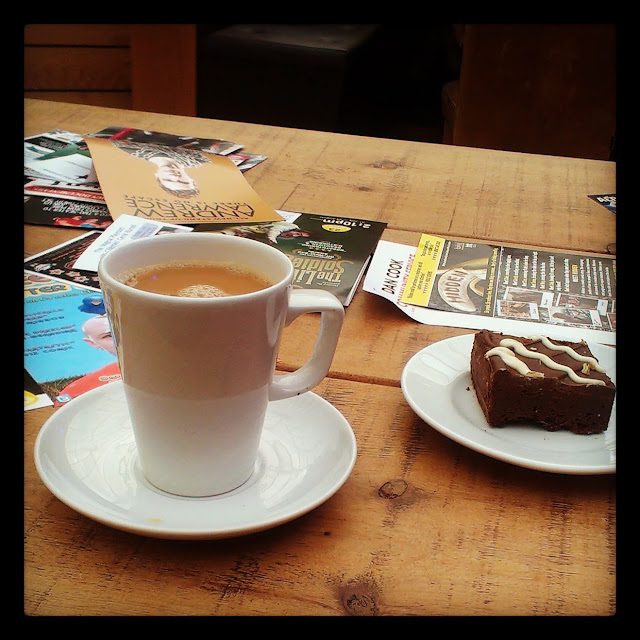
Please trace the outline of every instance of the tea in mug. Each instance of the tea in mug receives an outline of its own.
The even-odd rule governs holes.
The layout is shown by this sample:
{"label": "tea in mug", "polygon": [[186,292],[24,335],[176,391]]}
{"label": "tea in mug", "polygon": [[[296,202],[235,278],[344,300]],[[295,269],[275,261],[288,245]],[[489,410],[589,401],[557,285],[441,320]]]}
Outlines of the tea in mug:
{"label": "tea in mug", "polygon": [[181,297],[204,298],[220,297],[248,293],[267,288],[273,284],[267,277],[243,265],[235,263],[200,260],[177,260],[142,266],[122,273],[118,278],[123,284],[148,292]]}

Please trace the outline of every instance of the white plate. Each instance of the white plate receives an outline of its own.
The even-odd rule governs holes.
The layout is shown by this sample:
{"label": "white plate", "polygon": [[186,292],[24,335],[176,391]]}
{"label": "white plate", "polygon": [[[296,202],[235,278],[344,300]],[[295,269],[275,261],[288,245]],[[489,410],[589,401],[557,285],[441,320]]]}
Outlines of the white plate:
{"label": "white plate", "polygon": [[[401,378],[401,386],[406,400],[419,417],[446,436],[469,448],[492,457],[520,466],[543,471],[570,474],[597,474],[614,473],[616,469],[616,405],[615,400],[608,428],[603,434],[579,435],[567,431],[549,432],[538,426],[525,424],[493,428],[487,423],[474,391],[470,374],[470,356],[475,334],[465,334],[431,344],[413,356],[404,367]],[[588,344],[593,354],[600,362],[615,384],[615,348],[595,344]]]}
{"label": "white plate", "polygon": [[311,392],[269,404],[254,474],[238,489],[218,496],[202,498],[183,498],[164,493],[146,481],[139,466],[122,383],[113,382],[82,395],[57,410],[42,427],[35,443],[35,464],[41,479],[54,495],[74,510],[111,527],[151,537],[182,539],[205,539],[229,537],[252,533],[280,525],[311,511],[334,495],[350,475],[356,456],[356,442],[352,429],[340,412],[324,399]]}

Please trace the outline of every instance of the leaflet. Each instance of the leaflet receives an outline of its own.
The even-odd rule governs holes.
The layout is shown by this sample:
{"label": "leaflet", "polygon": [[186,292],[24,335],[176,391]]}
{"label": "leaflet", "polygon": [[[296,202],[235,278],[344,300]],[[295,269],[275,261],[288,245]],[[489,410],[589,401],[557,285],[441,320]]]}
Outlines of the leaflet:
{"label": "leaflet", "polygon": [[188,232],[193,229],[183,225],[177,225],[144,219],[128,215],[121,215],[111,225],[90,244],[74,263],[73,268],[78,269],[97,272],[100,258],[111,249],[119,245],[133,240],[158,234]]}
{"label": "leaflet", "polygon": [[255,223],[281,220],[280,216],[256,193],[232,159],[212,152],[210,147],[200,144],[194,146],[192,138],[175,145],[157,142],[158,132],[149,137],[134,129],[124,129],[105,137],[104,133],[89,135],[85,137],[105,201],[114,220],[123,214],[178,224],[227,223]]}
{"label": "leaflet", "polygon": [[[24,170],[25,176],[58,180],[62,179],[70,182],[72,177],[77,173],[75,165],[80,149],[79,145],[86,149],[82,136],[75,133],[59,129],[55,129],[35,135],[24,138]],[[86,165],[84,158],[79,161]]]}
{"label": "leaflet", "polygon": [[113,247],[137,238],[158,233],[199,231],[220,233],[248,238],[273,246],[288,256],[294,267],[293,286],[302,288],[323,289],[331,292],[347,307],[351,302],[386,223],[370,220],[277,210],[281,220],[262,224],[238,225],[203,224],[192,227],[159,222],[125,214],[120,216],[100,235],[96,234],[91,243],[85,243],[83,253],[77,253],[72,264],[73,269],[82,274],[96,273],[101,256]]}
{"label": "leaflet", "polygon": [[42,388],[33,378],[25,368],[24,371],[24,409],[25,411],[53,405],[53,400],[46,394]]}
{"label": "leaflet", "polygon": [[569,340],[582,339],[612,345],[616,343],[616,261],[614,257],[553,251],[533,248],[520,248],[471,242],[464,242],[423,234],[417,247],[380,240],[363,284],[363,289],[388,299],[410,317],[420,323],[474,329],[484,328],[519,335],[544,332],[547,336]]}
{"label": "leaflet", "polygon": [[343,216],[335,216],[318,213],[304,213],[276,210],[282,219],[276,222],[254,225],[197,225],[193,231],[210,231],[250,238],[273,246],[288,256],[294,267],[293,287],[321,289],[331,292],[346,306],[350,304],[369,262],[378,241],[387,225],[383,222]]}
{"label": "leaflet", "polygon": [[[73,283],[24,270],[24,369],[57,407],[88,390],[121,378],[101,292],[72,284]],[[29,397],[34,403],[28,403],[25,387],[25,409],[32,408],[38,398]]]}

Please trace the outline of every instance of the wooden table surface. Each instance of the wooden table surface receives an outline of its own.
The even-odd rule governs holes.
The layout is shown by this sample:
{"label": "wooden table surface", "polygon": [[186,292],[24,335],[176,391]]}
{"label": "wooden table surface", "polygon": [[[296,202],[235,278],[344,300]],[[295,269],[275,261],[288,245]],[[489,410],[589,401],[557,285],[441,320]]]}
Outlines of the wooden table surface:
{"label": "wooden table surface", "polygon": [[[222,540],[179,541],[149,538],[113,529],[81,515],[55,498],[42,483],[34,465],[33,449],[38,430],[55,409],[48,407],[25,412],[24,555],[24,608],[26,615],[381,615],[613,615],[616,611],[616,475],[561,475],[514,466],[463,447],[426,425],[406,404],[400,386],[400,373],[412,354],[434,341],[469,332],[463,329],[417,324],[388,301],[360,289],[349,307],[331,372],[314,391],[334,405],[352,425],[359,448],[354,470],[342,488],[324,504],[296,520],[260,533]],[[359,217],[388,222],[382,238],[416,245],[421,232],[501,243],[603,253],[616,241],[615,215],[586,196],[616,192],[615,163],[372,138],[242,123],[31,100],[25,100],[25,136],[59,128],[85,134],[112,125],[231,140],[269,158],[244,174],[249,183],[273,208]],[[298,367],[312,348],[314,315],[295,321],[285,332],[280,358],[282,370]],[[24,257],[84,233],[80,230],[25,225]]]}

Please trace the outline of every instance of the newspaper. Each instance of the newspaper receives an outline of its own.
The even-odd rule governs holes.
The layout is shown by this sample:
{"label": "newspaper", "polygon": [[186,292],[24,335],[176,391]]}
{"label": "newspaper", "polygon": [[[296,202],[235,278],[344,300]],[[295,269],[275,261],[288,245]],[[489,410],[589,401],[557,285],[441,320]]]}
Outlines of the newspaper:
{"label": "newspaper", "polygon": [[543,334],[553,338],[569,340],[581,339],[603,344],[616,345],[616,259],[609,257],[459,241],[423,234],[417,247],[380,240],[363,283],[363,290],[388,299],[412,319],[423,324],[439,325],[472,329],[487,329],[517,335]]}

